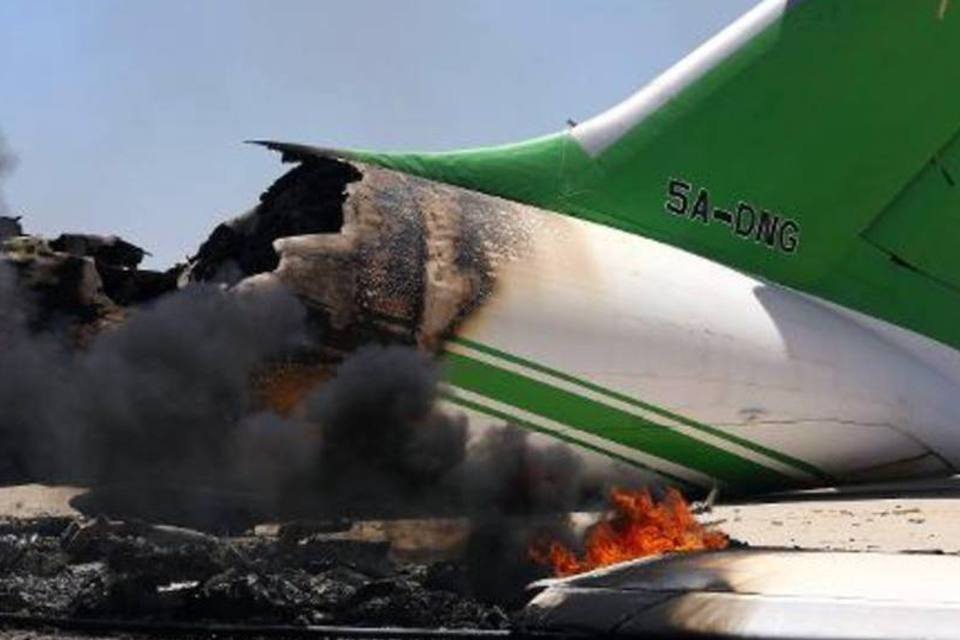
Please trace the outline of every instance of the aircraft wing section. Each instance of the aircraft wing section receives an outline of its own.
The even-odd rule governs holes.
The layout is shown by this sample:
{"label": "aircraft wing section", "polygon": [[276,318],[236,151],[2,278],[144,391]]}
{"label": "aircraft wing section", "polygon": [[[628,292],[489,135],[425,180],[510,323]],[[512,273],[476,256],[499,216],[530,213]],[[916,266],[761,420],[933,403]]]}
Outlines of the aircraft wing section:
{"label": "aircraft wing section", "polygon": [[801,551],[754,548],[690,554],[672,554],[623,564],[562,580],[544,581],[538,584],[543,590],[527,606],[518,620],[522,631],[530,637],[684,638],[849,639],[954,638],[960,619],[960,601],[956,598],[960,558],[939,555]]}

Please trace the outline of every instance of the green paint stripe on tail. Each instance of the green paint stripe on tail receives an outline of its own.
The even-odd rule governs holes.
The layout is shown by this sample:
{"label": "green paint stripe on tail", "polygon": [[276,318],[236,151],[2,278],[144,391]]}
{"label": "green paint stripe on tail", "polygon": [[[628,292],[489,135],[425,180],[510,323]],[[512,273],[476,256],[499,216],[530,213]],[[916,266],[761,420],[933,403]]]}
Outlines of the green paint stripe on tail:
{"label": "green paint stripe on tail", "polygon": [[582,387],[616,400],[632,405],[733,443],[787,465],[811,474],[823,480],[832,480],[828,474],[811,464],[708,425],[701,423],[596,384],[546,366],[462,337],[452,337],[451,341],[498,358]]}
{"label": "green paint stripe on tail", "polygon": [[546,418],[704,473],[732,486],[749,487],[753,490],[781,488],[796,485],[795,480],[775,470],[689,437],[683,434],[635,415],[461,355],[447,352],[445,356],[447,380],[454,385]]}

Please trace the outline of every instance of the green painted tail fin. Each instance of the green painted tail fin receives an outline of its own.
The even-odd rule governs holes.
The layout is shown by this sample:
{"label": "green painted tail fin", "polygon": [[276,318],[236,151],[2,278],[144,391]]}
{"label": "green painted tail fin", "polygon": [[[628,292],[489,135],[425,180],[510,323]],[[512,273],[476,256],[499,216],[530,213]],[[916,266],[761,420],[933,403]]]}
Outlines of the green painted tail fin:
{"label": "green painted tail fin", "polygon": [[958,194],[960,174],[960,9],[943,0],[766,0],[621,105],[566,131],[515,145],[437,154],[359,152],[330,152],[550,209],[652,238],[903,326],[960,347],[960,261],[952,257],[960,241]]}

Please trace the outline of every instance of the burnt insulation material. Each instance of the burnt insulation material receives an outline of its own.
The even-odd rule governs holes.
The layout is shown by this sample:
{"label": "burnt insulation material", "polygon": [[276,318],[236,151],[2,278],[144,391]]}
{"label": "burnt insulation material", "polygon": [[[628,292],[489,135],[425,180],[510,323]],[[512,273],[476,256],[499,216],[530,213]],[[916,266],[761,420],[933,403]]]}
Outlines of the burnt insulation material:
{"label": "burnt insulation material", "polygon": [[[343,204],[346,199],[346,186],[363,176],[353,165],[337,160],[318,158],[304,162],[281,177],[260,197],[260,204],[249,212],[217,227],[191,260],[195,265],[192,277],[199,281],[230,280],[274,270],[280,262],[272,243],[278,238],[310,234],[338,233],[343,225]],[[231,265],[237,272],[224,274],[225,265]]]}

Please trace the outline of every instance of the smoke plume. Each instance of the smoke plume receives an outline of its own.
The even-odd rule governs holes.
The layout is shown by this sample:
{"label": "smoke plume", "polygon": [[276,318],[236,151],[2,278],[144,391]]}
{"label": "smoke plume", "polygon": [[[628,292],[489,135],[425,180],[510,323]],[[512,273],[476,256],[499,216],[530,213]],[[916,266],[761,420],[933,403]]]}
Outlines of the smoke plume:
{"label": "smoke plume", "polygon": [[145,482],[174,481],[184,484],[214,482],[225,460],[224,444],[252,405],[249,378],[256,366],[266,358],[287,349],[303,337],[303,309],[293,297],[282,292],[231,294],[210,286],[194,286],[162,299],[132,316],[125,324],[98,337],[85,351],[69,350],[49,333],[31,332],[32,306],[11,268],[0,265],[0,406],[4,407],[0,430],[4,443],[0,466],[7,481],[21,477],[92,484],[136,480]]}
{"label": "smoke plume", "polygon": [[523,599],[522,587],[542,574],[528,559],[528,546],[536,536],[571,540],[567,514],[572,510],[598,507],[612,484],[639,485],[650,479],[626,467],[592,467],[571,447],[542,437],[538,443],[529,431],[510,425],[480,431],[470,428],[463,413],[441,411],[436,407],[440,374],[437,364],[426,355],[410,348],[373,346],[362,349],[342,364],[335,377],[307,400],[306,421],[320,426],[315,469],[320,473],[316,487],[335,488],[336,512],[345,514],[367,509],[383,515],[410,515],[411,507],[425,514],[449,513],[470,516],[473,528],[462,558],[473,596],[512,605]]}
{"label": "smoke plume", "polygon": [[[293,296],[281,291],[229,291],[213,286],[190,286],[135,311],[123,325],[101,334],[84,350],[67,349],[48,332],[35,332],[30,321],[36,310],[11,268],[0,262],[0,439],[0,482],[66,482],[104,488],[134,485],[135,502],[165,514],[176,508],[202,514],[211,527],[228,520],[221,497],[230,492],[256,496],[262,516],[354,517],[469,516],[475,531],[464,552],[464,562],[475,596],[499,601],[537,574],[525,555],[532,535],[546,527],[554,537],[563,537],[567,511],[599,503],[609,482],[638,479],[595,472],[569,446],[540,439],[517,427],[472,429],[462,413],[437,408],[440,371],[431,357],[410,347],[372,346],[358,350],[288,418],[256,409],[250,379],[265,360],[303,347],[308,335],[304,308]],[[214,489],[212,503],[196,498]]]}

